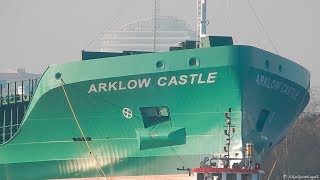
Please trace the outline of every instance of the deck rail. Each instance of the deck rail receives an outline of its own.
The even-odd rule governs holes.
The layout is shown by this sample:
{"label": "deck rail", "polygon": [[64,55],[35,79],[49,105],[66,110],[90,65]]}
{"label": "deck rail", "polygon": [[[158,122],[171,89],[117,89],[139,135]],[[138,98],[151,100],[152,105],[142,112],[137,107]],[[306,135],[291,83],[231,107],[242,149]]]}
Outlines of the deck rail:
{"label": "deck rail", "polygon": [[11,139],[15,135],[19,129],[25,113],[28,106],[36,90],[37,86],[39,82],[39,79],[30,79],[26,80],[6,83],[4,84],[0,84],[0,145],[5,143]]}

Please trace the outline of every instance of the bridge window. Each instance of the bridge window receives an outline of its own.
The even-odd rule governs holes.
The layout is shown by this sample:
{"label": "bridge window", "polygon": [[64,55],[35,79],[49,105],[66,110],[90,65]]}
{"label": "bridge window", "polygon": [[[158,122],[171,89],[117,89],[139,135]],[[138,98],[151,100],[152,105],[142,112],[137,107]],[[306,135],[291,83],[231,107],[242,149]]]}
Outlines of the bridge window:
{"label": "bridge window", "polygon": [[252,180],[252,175],[250,174],[241,174],[241,180]]}
{"label": "bridge window", "polygon": [[235,174],[226,174],[226,179],[229,180],[237,180],[237,175]]}
{"label": "bridge window", "polygon": [[264,180],[264,175],[263,174],[259,174],[258,176],[258,180]]}
{"label": "bridge window", "polygon": [[220,173],[212,173],[212,175],[211,173],[209,177],[206,178],[209,179],[211,175],[212,179],[215,179],[213,180],[217,179],[221,179],[222,180],[222,174]]}

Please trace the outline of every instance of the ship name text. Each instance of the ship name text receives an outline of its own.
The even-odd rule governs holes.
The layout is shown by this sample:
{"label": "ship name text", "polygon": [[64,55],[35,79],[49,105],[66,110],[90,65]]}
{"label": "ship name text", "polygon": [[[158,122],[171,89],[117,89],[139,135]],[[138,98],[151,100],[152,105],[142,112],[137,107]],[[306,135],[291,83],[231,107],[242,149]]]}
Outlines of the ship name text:
{"label": "ship name text", "polygon": [[256,84],[259,86],[269,89],[273,91],[278,92],[284,95],[288,96],[294,100],[297,100],[299,93],[300,93],[298,89],[283,82],[279,80],[274,79],[271,77],[259,74],[257,74],[256,80]]}
{"label": "ship name text", "polygon": [[215,82],[218,73],[216,72],[210,72],[212,73],[204,74],[192,74],[186,75],[172,76],[168,77],[164,76],[158,78],[154,80],[152,78],[134,79],[133,79],[126,81],[118,80],[120,81],[103,82],[95,84],[91,84],[89,88],[88,93],[94,93],[112,91],[125,90],[129,90],[146,88],[150,87],[150,85],[154,83],[155,85],[159,87],[182,86],[189,84],[211,84]]}

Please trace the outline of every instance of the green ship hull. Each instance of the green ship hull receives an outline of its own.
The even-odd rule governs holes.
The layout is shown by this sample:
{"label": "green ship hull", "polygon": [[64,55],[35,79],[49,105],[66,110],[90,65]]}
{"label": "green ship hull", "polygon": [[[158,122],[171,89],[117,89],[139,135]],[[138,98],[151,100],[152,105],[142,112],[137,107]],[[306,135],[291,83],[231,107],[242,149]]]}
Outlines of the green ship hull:
{"label": "green ship hull", "polygon": [[[0,146],[0,179],[58,179],[103,177],[99,165],[108,177],[133,177],[158,176],[179,174],[188,175],[187,171],[176,171],[182,167],[189,168],[198,167],[201,158],[211,155],[221,155],[225,144],[224,129],[225,120],[223,115],[228,107],[232,108],[232,123],[236,128],[231,148],[231,157],[241,157],[246,143],[251,142],[255,145],[255,152],[260,156],[269,151],[281,140],[309,101],[309,85],[310,73],[303,67],[289,60],[254,47],[233,45],[216,47],[122,56],[96,59],[50,66],[43,75],[26,112],[20,129],[9,141]],[[88,149],[80,130],[85,134],[92,152]],[[77,126],[76,119],[81,126]],[[98,164],[92,154],[96,156]]]}

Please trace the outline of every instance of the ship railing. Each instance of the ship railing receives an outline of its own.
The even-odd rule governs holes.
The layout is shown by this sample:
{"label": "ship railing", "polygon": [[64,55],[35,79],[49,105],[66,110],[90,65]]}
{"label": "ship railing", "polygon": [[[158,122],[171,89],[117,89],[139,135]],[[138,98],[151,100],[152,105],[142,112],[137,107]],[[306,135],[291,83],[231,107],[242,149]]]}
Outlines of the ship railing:
{"label": "ship railing", "polygon": [[29,102],[31,99],[36,89],[39,82],[39,79],[30,79],[26,80],[20,81],[6,83],[4,84],[0,84],[0,106],[8,105],[18,103],[25,102]]}
{"label": "ship railing", "polygon": [[19,123],[11,125],[0,126],[0,132],[1,130],[0,139],[0,145],[6,142],[12,138],[20,128],[21,124]]}
{"label": "ship railing", "polygon": [[26,80],[8,83],[0,84],[0,145],[5,143],[9,141],[18,131],[20,127],[27,108],[35,92],[39,82],[39,79],[30,79]]}

